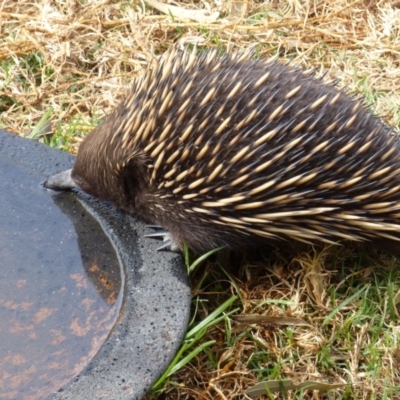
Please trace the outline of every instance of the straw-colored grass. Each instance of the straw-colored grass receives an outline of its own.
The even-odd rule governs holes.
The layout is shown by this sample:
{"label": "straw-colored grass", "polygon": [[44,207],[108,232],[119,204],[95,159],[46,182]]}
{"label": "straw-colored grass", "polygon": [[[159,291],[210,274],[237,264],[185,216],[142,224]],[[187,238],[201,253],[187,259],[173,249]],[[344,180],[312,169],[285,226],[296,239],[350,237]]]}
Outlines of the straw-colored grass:
{"label": "straw-colored grass", "polygon": [[[175,1],[169,13],[155,0],[146,3],[117,0],[3,0],[0,4],[0,127],[26,137],[33,133],[36,139],[75,153],[80,141],[118,102],[129,86],[130,82],[152,59],[175,43],[188,44],[234,50],[255,48],[259,56],[265,58],[275,55],[306,68],[314,68],[328,80],[340,79],[338,85],[366,98],[374,111],[397,130],[400,124],[400,1],[368,0],[281,0],[261,1],[245,0]],[[318,249],[307,248],[300,251],[275,250],[257,261],[225,259],[225,270],[212,261],[196,269],[192,276],[194,302],[197,312],[192,324],[196,324],[234,294],[238,296],[231,308],[239,308],[238,314],[301,319],[305,325],[271,323],[263,321],[244,323],[234,318],[226,319],[207,330],[197,345],[215,340],[182,368],[163,382],[147,399],[247,399],[244,390],[261,380],[290,378],[295,382],[310,380],[351,385],[325,394],[314,392],[279,394],[277,398],[298,399],[400,399],[399,295],[400,273],[398,262],[392,256],[357,247]],[[49,122],[34,130],[45,114]]]}

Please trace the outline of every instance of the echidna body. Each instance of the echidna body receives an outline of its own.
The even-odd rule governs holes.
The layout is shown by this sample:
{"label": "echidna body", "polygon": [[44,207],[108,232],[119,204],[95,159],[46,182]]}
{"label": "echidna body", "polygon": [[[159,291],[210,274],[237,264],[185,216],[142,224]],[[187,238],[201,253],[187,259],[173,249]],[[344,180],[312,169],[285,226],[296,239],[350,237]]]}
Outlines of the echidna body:
{"label": "echidna body", "polygon": [[243,247],[266,241],[293,239],[303,241],[336,243],[343,240],[400,239],[400,149],[397,137],[357,100],[301,70],[274,61],[254,60],[249,56],[222,55],[215,51],[197,55],[187,50],[181,51],[175,49],[165,55],[134,82],[132,89],[122,102],[82,143],[71,176],[74,184],[83,190],[160,225],[170,232],[173,247],[186,243],[199,252],[220,246]]}

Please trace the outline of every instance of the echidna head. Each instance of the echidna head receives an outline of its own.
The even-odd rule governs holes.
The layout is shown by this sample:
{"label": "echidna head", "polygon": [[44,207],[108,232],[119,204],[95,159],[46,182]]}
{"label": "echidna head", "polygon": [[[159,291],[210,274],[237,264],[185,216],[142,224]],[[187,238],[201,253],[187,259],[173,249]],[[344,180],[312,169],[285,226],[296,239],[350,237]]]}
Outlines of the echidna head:
{"label": "echidna head", "polygon": [[109,138],[113,138],[108,131],[109,125],[106,123],[101,125],[89,134],[82,143],[74,166],[71,173],[71,178],[77,187],[89,194],[100,199],[108,201],[117,206],[131,212],[136,211],[135,202],[139,192],[143,186],[143,181],[142,177],[144,169],[141,157],[133,157],[134,150],[130,149],[128,156],[126,149],[114,144]]}
{"label": "echidna head", "polygon": [[112,118],[100,125],[87,136],[80,146],[78,155],[72,170],[65,171],[49,178],[44,184],[47,189],[62,190],[77,188],[97,198],[108,201],[116,206],[133,213],[136,209],[136,199],[144,185],[145,164],[142,157],[136,156],[135,149],[130,148],[128,151],[112,142],[112,128],[109,123]]}

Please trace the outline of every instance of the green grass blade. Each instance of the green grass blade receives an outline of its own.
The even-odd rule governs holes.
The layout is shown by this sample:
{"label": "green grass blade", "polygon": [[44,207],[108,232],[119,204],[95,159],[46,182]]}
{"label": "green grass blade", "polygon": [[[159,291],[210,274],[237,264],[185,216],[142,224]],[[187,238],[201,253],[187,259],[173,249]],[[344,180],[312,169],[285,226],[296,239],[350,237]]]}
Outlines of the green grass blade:
{"label": "green grass blade", "polygon": [[205,260],[210,256],[224,248],[222,247],[218,247],[220,248],[216,248],[206,253],[200,257],[195,260],[189,267],[188,270],[189,274],[201,263]]}
{"label": "green grass blade", "polygon": [[[231,305],[236,301],[238,297],[236,296],[232,296],[220,306],[211,313],[202,321],[197,325],[189,331],[188,331],[186,335],[186,339],[188,339],[193,337],[200,331],[205,328],[215,325],[219,315],[222,313]],[[230,313],[237,312],[237,308],[236,310],[232,310]],[[220,318],[218,321],[219,322]]]}
{"label": "green grass blade", "polygon": [[338,312],[358,297],[364,292],[368,292],[370,285],[368,285],[363,287],[351,296],[349,297],[345,300],[328,315],[324,320],[321,326],[322,327],[323,327],[330,321],[331,321]]}
{"label": "green grass blade", "polygon": [[54,110],[52,109],[54,108],[49,108],[45,113],[38,123],[35,127],[27,137],[30,139],[34,139],[43,132],[43,129],[48,121]]}

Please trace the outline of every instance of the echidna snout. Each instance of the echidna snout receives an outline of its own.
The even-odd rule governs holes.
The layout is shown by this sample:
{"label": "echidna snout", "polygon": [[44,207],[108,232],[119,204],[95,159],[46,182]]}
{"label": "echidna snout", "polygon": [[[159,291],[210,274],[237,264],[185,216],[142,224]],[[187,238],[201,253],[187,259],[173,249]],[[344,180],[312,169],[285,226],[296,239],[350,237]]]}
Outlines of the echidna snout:
{"label": "echidna snout", "polygon": [[398,181],[400,165],[399,141],[392,131],[377,119],[357,100],[303,71],[274,61],[254,60],[247,56],[222,55],[215,51],[197,55],[187,50],[181,51],[174,49],[163,56],[134,81],[132,89],[121,103],[82,143],[71,176],[73,181],[84,190],[139,215],[169,231],[174,242],[181,246],[184,241],[193,249],[201,252],[218,246],[243,247],[269,241],[294,239],[299,241],[336,243],[345,240],[366,241],[374,238],[400,240],[400,188]]}

